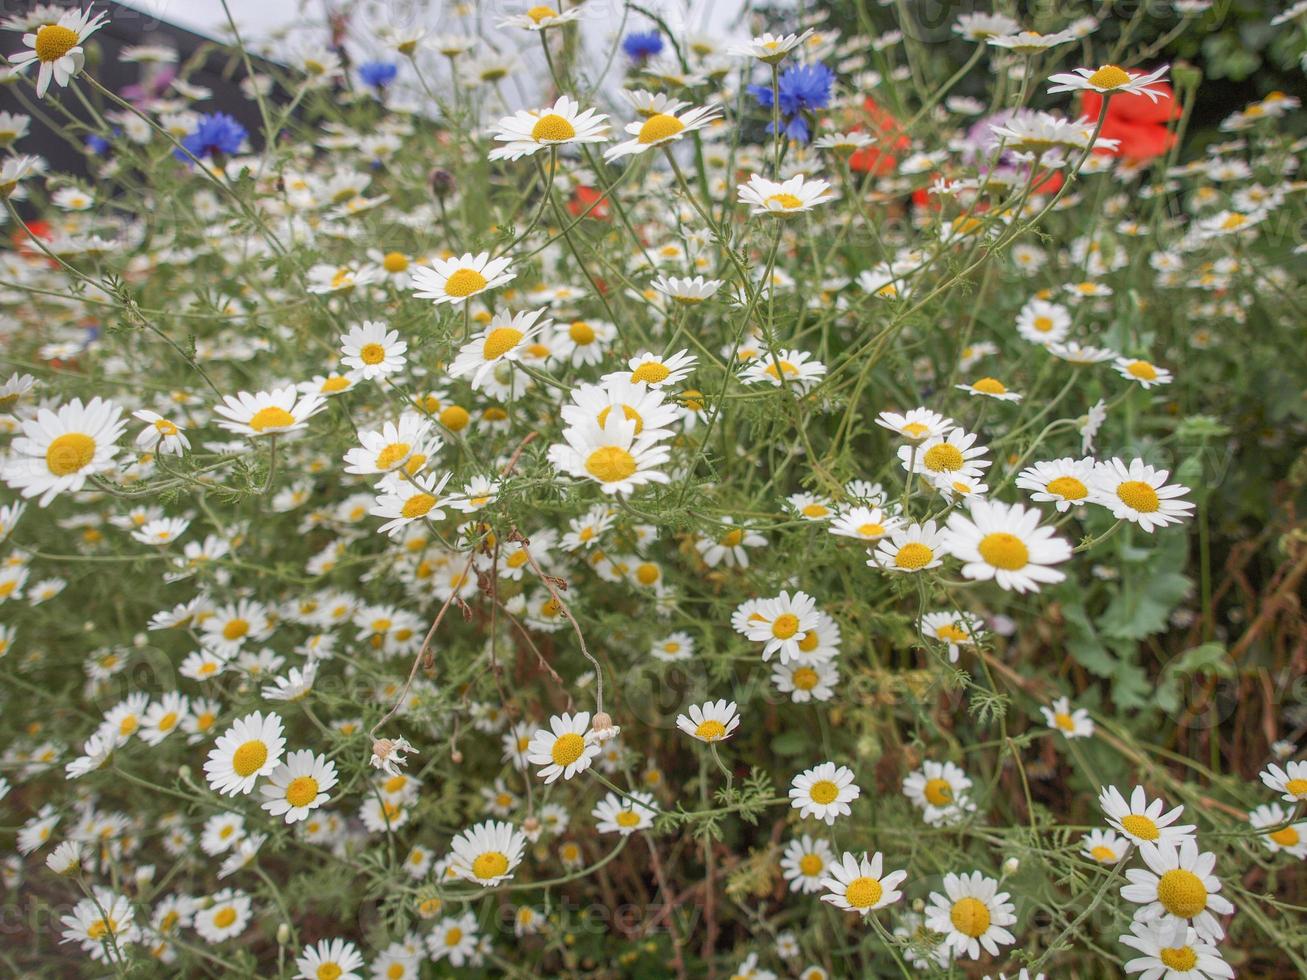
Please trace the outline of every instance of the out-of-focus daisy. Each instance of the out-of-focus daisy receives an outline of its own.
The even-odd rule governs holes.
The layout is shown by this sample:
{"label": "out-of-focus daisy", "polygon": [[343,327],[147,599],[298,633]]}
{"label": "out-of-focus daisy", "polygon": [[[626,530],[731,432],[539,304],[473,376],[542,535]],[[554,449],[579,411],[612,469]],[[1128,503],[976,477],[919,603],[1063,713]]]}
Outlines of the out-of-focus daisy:
{"label": "out-of-focus daisy", "polygon": [[788,842],[782,855],[781,862],[782,875],[788,880],[791,891],[810,894],[822,891],[822,880],[836,859],[828,841],[805,834]]}
{"label": "out-of-focus daisy", "polygon": [[1084,835],[1081,840],[1081,854],[1098,863],[1110,866],[1117,864],[1129,851],[1130,843],[1112,830],[1095,829]]}
{"label": "out-of-focus daisy", "polygon": [[651,794],[641,791],[634,791],[628,795],[620,797],[610,791],[594,808],[592,814],[596,821],[596,832],[601,833],[617,833],[623,836],[628,836],[638,830],[648,829],[652,825],[655,812],[653,808],[654,798]]}
{"label": "out-of-focus daisy", "polygon": [[1136,382],[1146,389],[1170,383],[1173,379],[1171,372],[1144,359],[1122,357],[1117,356],[1114,363],[1115,368],[1120,375],[1128,380]]}
{"label": "out-of-focus daisy", "polygon": [[1293,812],[1279,803],[1260,805],[1248,814],[1250,823],[1256,829],[1266,831],[1260,838],[1271,853],[1282,851],[1296,858],[1302,859],[1307,858],[1307,822],[1292,822]]}
{"label": "out-of-focus daisy", "polygon": [[1086,708],[1078,708],[1073,710],[1067,697],[1057,698],[1050,706],[1041,706],[1041,711],[1049,728],[1060,732],[1067,738],[1083,738],[1093,736],[1094,724]]}
{"label": "out-of-focus daisy", "polygon": [[1288,761],[1283,768],[1272,763],[1259,774],[1261,780],[1269,789],[1281,795],[1282,800],[1292,803],[1307,801],[1307,761]]}
{"label": "out-of-focus daisy", "polygon": [[501,363],[518,361],[523,355],[530,340],[553,324],[549,319],[540,319],[547,311],[547,307],[513,315],[498,313],[478,335],[462,346],[448,370],[452,377],[470,376],[473,390],[480,389],[488,374]]}
{"label": "out-of-focus daisy", "polygon": [[967,612],[952,612],[942,611],[925,614],[920,620],[920,629],[923,636],[947,644],[950,661],[957,662],[961,645],[975,646],[977,635],[983,625],[979,617]]}

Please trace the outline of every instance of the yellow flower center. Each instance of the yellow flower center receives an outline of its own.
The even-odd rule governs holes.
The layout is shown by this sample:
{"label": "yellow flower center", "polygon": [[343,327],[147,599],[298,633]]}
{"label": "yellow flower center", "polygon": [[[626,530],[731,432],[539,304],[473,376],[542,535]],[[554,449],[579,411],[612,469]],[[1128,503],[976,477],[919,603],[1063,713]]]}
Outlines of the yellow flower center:
{"label": "yellow flower center", "polygon": [[900,548],[895,557],[895,565],[900,568],[911,570],[918,570],[929,564],[933,559],[933,550],[926,545],[919,542],[910,542],[905,544]]}
{"label": "yellow flower center", "polygon": [[846,886],[845,899],[855,908],[863,909],[872,907],[880,900],[883,894],[883,887],[877,879],[863,876],[855,879]]}
{"label": "yellow flower center", "polygon": [[901,427],[900,432],[905,436],[911,439],[919,439],[929,431],[929,427],[923,423],[914,421],[906,423]]}
{"label": "yellow flower center", "polygon": [[744,532],[740,529],[736,529],[728,532],[721,538],[719,543],[726,547],[735,547],[740,545],[742,541]]}
{"label": "yellow flower center", "polygon": [[232,757],[232,767],[236,774],[242,777],[248,777],[259,771],[266,762],[268,755],[268,748],[264,742],[256,739],[244,743],[237,748]]}
{"label": "yellow flower center", "polygon": [[110,934],[116,933],[117,924],[115,920],[98,919],[89,926],[87,930],[88,938],[96,941],[100,941]]}
{"label": "yellow flower center", "polygon": [[569,327],[569,336],[575,344],[586,345],[594,342],[596,338],[596,334],[593,328],[589,324],[584,321],[574,321]]}
{"label": "yellow flower center", "polygon": [[772,624],[772,632],[775,637],[783,640],[791,638],[798,630],[800,623],[798,617],[791,613],[784,613],[776,617]]}
{"label": "yellow flower center", "polygon": [[1038,316],[1033,321],[1033,326],[1035,330],[1042,333],[1046,333],[1052,330],[1055,325],[1052,318],[1045,316]]}
{"label": "yellow flower center", "polygon": [[223,628],[222,633],[223,637],[229,641],[235,641],[245,636],[249,631],[250,625],[247,620],[239,618],[230,620]]}
{"label": "yellow flower center", "polygon": [[1193,872],[1180,868],[1167,871],[1162,875],[1157,887],[1158,901],[1172,914],[1178,917],[1187,919],[1196,916],[1206,908],[1208,893],[1201,879]]}
{"label": "yellow flower center", "polygon": [[389,980],[403,980],[405,972],[405,968],[402,963],[397,961],[392,963],[387,969],[386,976]]}
{"label": "yellow flower center", "polygon": [[259,433],[272,429],[283,429],[295,425],[295,418],[287,410],[274,406],[269,406],[258,411],[250,420],[248,424],[250,428]]}
{"label": "yellow flower center", "polygon": [[1156,380],[1158,376],[1157,370],[1151,363],[1140,360],[1134,360],[1129,363],[1126,368],[1128,373],[1135,378],[1146,381]]}
{"label": "yellow flower center", "polygon": [[380,344],[374,343],[370,343],[363,346],[360,350],[360,358],[365,364],[372,365],[381,363],[385,358],[385,348]]}
{"label": "yellow flower center", "polygon": [[878,523],[868,522],[858,526],[857,531],[859,535],[865,538],[877,538],[883,536],[885,532],[884,526]]}
{"label": "yellow flower center", "polygon": [[1065,731],[1072,731],[1075,726],[1074,720],[1069,714],[1059,712],[1054,715],[1054,722],[1059,728]]}
{"label": "yellow flower center", "polygon": [[[621,407],[626,420],[636,422],[635,434],[638,435],[643,431],[643,422],[642,418],[638,412],[630,406],[623,404]],[[603,409],[596,418],[597,422],[601,427],[605,426],[611,410],[612,405]]]}
{"label": "yellow flower center", "polygon": [[1155,822],[1149,817],[1139,814],[1129,814],[1121,819],[1121,826],[1130,835],[1144,841],[1156,841],[1161,835]]}
{"label": "yellow flower center", "polygon": [[66,433],[52,440],[46,451],[46,461],[49,471],[56,476],[63,476],[75,473],[89,465],[93,458],[96,448],[96,441],[91,437],[81,433]]}
{"label": "yellow flower center", "polygon": [[122,736],[129,736],[137,730],[139,722],[136,716],[129,714],[122,719],[119,726],[119,731]]}
{"label": "yellow flower center", "polygon": [[1017,536],[1004,532],[996,532],[985,535],[978,544],[978,550],[982,558],[993,567],[1005,570],[1017,570],[1023,568],[1029,562],[1029,552],[1027,547]]}
{"label": "yellow flower center", "polygon": [[1160,506],[1159,498],[1155,490],[1148,484],[1142,481],[1123,481],[1116,489],[1117,496],[1128,506],[1141,513],[1152,513],[1157,511]]}
{"label": "yellow flower center", "polygon": [[286,786],[285,799],[292,807],[301,808],[309,805],[315,801],[319,791],[319,784],[312,776],[301,776],[294,779]]}
{"label": "yellow flower center", "polygon": [[642,126],[637,136],[637,141],[641,144],[647,145],[673,137],[685,129],[685,125],[673,115],[664,113],[658,113],[648,118]]}
{"label": "yellow flower center", "polygon": [[724,724],[719,721],[711,719],[706,719],[698,725],[695,731],[696,737],[706,741],[720,740],[725,737],[726,732]]}
{"label": "yellow flower center", "polygon": [[645,586],[651,586],[659,580],[660,576],[660,571],[657,565],[650,563],[643,563],[637,567],[635,574],[638,581]]}
{"label": "yellow flower center", "polygon": [[460,298],[468,296],[487,288],[488,281],[481,273],[474,269],[468,268],[462,268],[457,270],[448,277],[445,284],[445,291],[447,295]]}
{"label": "yellow flower center", "polygon": [[338,375],[334,375],[325,379],[320,387],[320,392],[327,394],[332,394],[348,389],[350,385],[349,379],[343,376]]}
{"label": "yellow flower center", "polygon": [[1307,779],[1299,778],[1288,780],[1285,784],[1285,791],[1288,793],[1297,797],[1307,796]]}
{"label": "yellow flower center", "polygon": [[991,920],[990,910],[982,901],[973,897],[964,897],[953,904],[950,913],[950,919],[954,927],[960,932],[972,938],[978,938],[988,930]]}
{"label": "yellow flower center", "polygon": [[821,856],[811,853],[803,855],[799,862],[799,869],[805,876],[814,877],[822,872],[825,867],[825,863]]}
{"label": "yellow flower center", "polygon": [[556,739],[550,753],[552,761],[557,765],[565,767],[577,761],[581,756],[585,748],[585,740],[581,735],[574,733],[566,733]]}
{"label": "yellow flower center", "polygon": [[439,420],[443,426],[452,431],[458,431],[464,428],[470,420],[470,416],[466,409],[456,405],[450,405],[439,414]]}
{"label": "yellow flower center", "polygon": [[491,851],[480,854],[472,863],[472,872],[479,879],[486,880],[494,878],[507,873],[509,862],[506,855],[497,851]]}
{"label": "yellow flower center", "polygon": [[640,821],[640,816],[633,811],[626,810],[618,813],[615,819],[616,823],[622,827],[634,827],[638,825]]}
{"label": "yellow flower center", "polygon": [[213,924],[220,929],[224,929],[230,927],[235,921],[237,917],[236,910],[231,906],[225,906],[215,913],[212,920]]}
{"label": "yellow flower center", "polygon": [[1007,390],[1006,386],[996,379],[990,377],[986,377],[976,381],[972,385],[973,389],[985,394],[996,395],[1006,394]]}
{"label": "yellow flower center", "polygon": [[839,793],[839,787],[831,780],[821,780],[812,784],[808,793],[812,801],[821,805],[827,805],[835,801]]}
{"label": "yellow flower center", "polygon": [[1165,947],[1159,949],[1158,957],[1165,966],[1172,970],[1183,972],[1192,971],[1197,963],[1197,955],[1191,947]]}
{"label": "yellow flower center", "polygon": [[797,689],[805,691],[810,691],[818,685],[819,675],[813,668],[807,667],[801,667],[794,671],[791,678],[793,686]]}
{"label": "yellow flower center", "polygon": [[567,119],[555,113],[549,113],[539,118],[532,128],[531,135],[532,139],[539,142],[560,142],[570,140],[576,136],[576,132],[573,126]]}
{"label": "yellow flower center", "polygon": [[1090,853],[1095,860],[1101,863],[1108,863],[1116,861],[1116,854],[1112,848],[1100,844],[1093,847]]}
{"label": "yellow flower center", "polygon": [[[779,360],[768,365],[764,372],[771,377],[779,381],[782,374],[788,377],[798,376],[799,372],[798,368],[793,364],[786,360]],[[779,372],[777,369],[779,365]]]}
{"label": "yellow flower center", "polygon": [[778,193],[772,195],[765,199],[764,203],[769,209],[776,210],[790,210],[802,207],[803,201],[793,194],[785,193]]}
{"label": "yellow flower center", "polygon": [[821,504],[814,503],[806,505],[802,508],[801,512],[805,517],[814,518],[826,517],[829,513],[829,509]]}
{"label": "yellow flower center", "polygon": [[936,637],[941,640],[955,643],[965,641],[969,638],[967,633],[955,624],[951,623],[937,627],[936,632]]}
{"label": "yellow flower center", "polygon": [[343,972],[342,968],[335,963],[328,962],[320,964],[316,972],[316,976],[317,980],[339,980]]}
{"label": "yellow flower center", "polygon": [[941,807],[951,804],[953,800],[953,791],[950,783],[940,777],[926,781],[923,791],[924,796],[931,805]]}
{"label": "yellow flower center", "polygon": [[964,465],[964,458],[957,446],[947,442],[941,442],[927,451],[923,458],[923,465],[932,472],[949,472],[959,470]]}
{"label": "yellow flower center", "polygon": [[604,446],[591,453],[585,463],[586,471],[603,483],[617,482],[626,479],[637,471],[636,459],[626,450],[616,446]]}
{"label": "yellow flower center", "polygon": [[1065,500],[1080,500],[1086,498],[1088,494],[1088,490],[1085,484],[1077,478],[1069,476],[1063,476],[1051,480],[1046,487],[1046,491]]}
{"label": "yellow flower center", "polygon": [[157,431],[163,436],[175,436],[178,432],[178,427],[170,421],[165,419],[161,419],[154,424]]}
{"label": "yellow flower center", "polygon": [[1300,836],[1298,832],[1294,827],[1290,826],[1271,833],[1268,835],[1273,842],[1283,847],[1292,847],[1297,845],[1300,840]]}
{"label": "yellow flower center", "polygon": [[556,12],[552,7],[541,5],[530,8],[526,13],[529,18],[537,24],[546,19],[557,16]]}
{"label": "yellow flower center", "polygon": [[46,24],[37,30],[34,46],[35,53],[41,62],[46,63],[56,61],[64,56],[78,44],[80,39],[77,32],[65,26],[57,24]]}
{"label": "yellow flower center", "polygon": [[378,469],[387,470],[399,464],[408,457],[411,447],[409,443],[390,443],[382,449],[378,454],[375,462]]}
{"label": "yellow flower center", "polygon": [[384,255],[382,261],[383,268],[388,272],[393,274],[405,271],[408,267],[409,263],[407,256],[399,252],[389,252]]}
{"label": "yellow flower center", "polygon": [[518,344],[523,336],[523,332],[511,327],[498,327],[488,333],[483,344],[483,358],[487,361],[496,360],[505,354]]}
{"label": "yellow flower center", "polygon": [[401,515],[406,518],[411,519],[422,517],[429,513],[437,502],[435,496],[425,493],[418,493],[407,499],[401,509]]}
{"label": "yellow flower center", "polygon": [[633,383],[642,382],[649,384],[655,384],[660,383],[669,377],[671,371],[663,364],[656,361],[646,361],[633,371],[630,379]]}
{"label": "yellow flower center", "polygon": [[1129,83],[1131,79],[1130,75],[1120,67],[1113,65],[1104,65],[1086,79],[1089,84],[1102,89],[1115,89]]}
{"label": "yellow flower center", "polygon": [[801,652],[809,653],[816,649],[820,641],[820,637],[816,630],[810,630],[805,633],[803,639],[799,640],[797,645]]}

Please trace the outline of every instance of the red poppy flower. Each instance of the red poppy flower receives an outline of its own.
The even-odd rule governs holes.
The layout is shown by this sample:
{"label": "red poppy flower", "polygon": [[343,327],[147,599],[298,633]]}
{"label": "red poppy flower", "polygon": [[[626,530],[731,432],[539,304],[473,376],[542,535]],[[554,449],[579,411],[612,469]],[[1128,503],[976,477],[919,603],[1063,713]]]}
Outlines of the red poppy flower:
{"label": "red poppy flower", "polygon": [[[1183,114],[1168,83],[1160,81],[1149,86],[1161,93],[1156,103],[1145,96],[1128,93],[1114,95],[1108,104],[1107,115],[1100,134],[1101,138],[1119,140],[1119,145],[1114,149],[1097,149],[1097,153],[1121,157],[1135,161],[1149,160],[1166,153],[1175,143],[1175,134],[1169,130],[1167,123]],[[1096,123],[1102,111],[1102,97],[1098,92],[1087,91],[1082,94],[1082,115],[1091,123]]]}
{"label": "red poppy flower", "polygon": [[575,216],[579,216],[590,208],[586,216],[600,220],[607,220],[610,215],[610,206],[603,194],[595,189],[587,186],[578,186],[574,191],[568,203],[569,211]]}
{"label": "red poppy flower", "polygon": [[872,97],[868,96],[863,102],[868,118],[867,125],[854,127],[855,131],[866,129],[877,141],[877,145],[867,147],[852,154],[849,160],[849,165],[852,171],[874,174],[878,176],[892,173],[897,165],[897,153],[906,149],[911,145],[908,136],[902,132],[898,119],[880,106]]}

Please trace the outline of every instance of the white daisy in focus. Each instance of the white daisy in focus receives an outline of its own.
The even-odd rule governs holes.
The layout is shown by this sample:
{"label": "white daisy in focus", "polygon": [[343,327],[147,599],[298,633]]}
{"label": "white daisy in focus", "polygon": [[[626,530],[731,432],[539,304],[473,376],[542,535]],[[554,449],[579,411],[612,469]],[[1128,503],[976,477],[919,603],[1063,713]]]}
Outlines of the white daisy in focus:
{"label": "white daisy in focus", "polygon": [[747,183],[737,186],[737,201],[750,206],[750,214],[757,215],[765,214],[783,216],[810,211],[814,206],[834,200],[835,196],[828,181],[811,179],[800,173],[782,182],[771,181],[757,174],[752,174]]}
{"label": "white daisy in focus", "polygon": [[54,410],[41,407],[33,418],[24,419],[21,424],[22,435],[13,439],[8,456],[0,466],[0,475],[11,489],[17,490],[26,498],[40,495],[39,506],[45,507],[60,493],[81,491],[89,477],[111,470],[117,450],[115,444],[125,428],[121,407],[97,397],[84,404],[76,398]]}
{"label": "white daisy in focus", "polygon": [[1110,510],[1117,519],[1130,521],[1150,533],[1157,528],[1184,521],[1190,517],[1195,505],[1188,501],[1179,499],[1189,492],[1189,488],[1179,484],[1166,484],[1169,470],[1157,469],[1136,458],[1127,465],[1120,459],[1114,458],[1096,465],[1090,500]]}
{"label": "white daisy in focus", "polygon": [[1135,911],[1135,919],[1141,922],[1158,922],[1164,925],[1192,925],[1200,939],[1215,942],[1224,937],[1224,931],[1217,917],[1234,913],[1234,905],[1218,893],[1223,885],[1212,873],[1217,858],[1213,852],[1200,852],[1196,840],[1190,837],[1177,844],[1169,842],[1139,844],[1139,851],[1148,869],[1129,868],[1124,872],[1130,883],[1121,889],[1121,898],[1143,906]]}
{"label": "white daisy in focus", "polygon": [[[1123,93],[1145,96],[1155,103],[1166,94],[1161,90],[1149,88],[1150,84],[1162,80],[1169,69],[1169,65],[1165,65],[1149,73],[1132,74],[1118,66],[1108,64],[1094,70],[1086,68],[1077,68],[1068,73],[1059,73],[1051,75],[1048,80],[1054,84],[1047,90],[1051,94],[1061,92],[1094,91],[1107,96]],[[1107,105],[1105,100],[1103,110]]]}
{"label": "white daisy in focus", "polygon": [[9,59],[12,70],[17,74],[34,64],[39,65],[36,83],[36,96],[43,99],[52,80],[63,88],[81,72],[85,61],[84,42],[106,23],[107,14],[103,12],[93,14],[91,8],[84,11],[72,9],[62,13],[55,22],[42,24],[34,32],[24,34],[21,41],[31,49],[12,54]]}
{"label": "white daisy in focus", "polygon": [[284,762],[272,770],[267,781],[259,788],[264,800],[261,807],[274,816],[283,816],[287,825],[306,819],[312,810],[325,804],[329,798],[328,791],[337,784],[336,766],[324,756],[318,756],[311,750],[304,749],[289,753]]}
{"label": "white daisy in focus", "polygon": [[537,730],[531,737],[525,752],[528,763],[544,767],[537,772],[549,784],[560,778],[569,779],[588,768],[601,751],[601,746],[589,736],[590,713],[579,712],[574,715],[564,714],[550,717],[549,728]]}
{"label": "white daisy in focus", "polygon": [[707,743],[719,742],[731,736],[739,725],[739,719],[736,702],[723,699],[715,702],[706,702],[701,705],[691,705],[687,713],[678,715],[676,725],[684,733],[700,741]]}
{"label": "white daisy in focus", "polygon": [[832,864],[821,884],[827,891],[820,899],[839,908],[865,916],[902,898],[902,893],[895,888],[907,877],[907,872],[901,870],[883,874],[883,855],[877,851],[869,859],[865,853],[859,858],[846,851],[841,860]]}
{"label": "white daisy in focus", "polygon": [[998,955],[1000,945],[1012,945],[1016,937],[1005,927],[1015,923],[1014,905],[1008,901],[1008,893],[998,891],[999,882],[977,871],[962,875],[947,873],[943,882],[945,894],[931,892],[930,897],[931,904],[926,911],[926,924],[931,931],[945,935],[945,941],[957,955],[979,960],[982,948],[991,955]]}
{"label": "white daisy in focus", "polygon": [[848,767],[838,766],[833,762],[826,762],[795,775],[788,793],[792,809],[798,809],[802,818],[811,817],[833,825],[837,817],[851,815],[850,803],[860,797],[860,789],[854,781],[854,774]]}
{"label": "white daisy in focus", "polygon": [[504,160],[517,160],[533,154],[541,149],[572,144],[606,142],[609,138],[609,128],[606,123],[607,116],[590,109],[579,111],[579,103],[562,94],[552,106],[536,110],[523,110],[502,118],[497,123],[493,139],[505,145],[492,148],[488,156],[491,161]]}
{"label": "white daisy in focus", "polygon": [[401,340],[398,331],[388,330],[386,323],[379,321],[367,321],[353,327],[340,337],[342,361],[345,365],[353,369],[357,376],[367,379],[381,378],[401,370],[406,364],[407,343]]}
{"label": "white daisy in focus", "polygon": [[962,573],[967,578],[985,581],[992,579],[1003,589],[1021,592],[1039,591],[1042,585],[1063,581],[1065,574],[1049,566],[1070,560],[1072,553],[1071,544],[1054,534],[1054,528],[1039,526],[1040,512],[1019,505],[977,499],[971,502],[969,516],[954,512],[949,515],[947,528],[943,536],[943,546],[949,553],[963,562]]}
{"label": "white daisy in focus", "polygon": [[511,877],[514,869],[520,864],[526,841],[525,835],[507,822],[491,820],[480,823],[462,832],[451,840],[452,857],[449,868],[457,877],[469,879],[485,887],[491,887]]}
{"label": "white daisy in focus", "polygon": [[259,778],[272,772],[280,762],[285,745],[282,721],[278,714],[270,712],[266,716],[257,711],[235,721],[217,740],[204,765],[204,769],[210,787],[224,795],[250,794]]}
{"label": "white daisy in focus", "polygon": [[224,395],[224,404],[214,406],[214,411],[224,418],[217,423],[223,429],[252,438],[278,435],[306,428],[308,419],[326,407],[326,400],[317,394],[300,394],[295,386],[291,385],[269,392],[248,393],[243,391],[234,396]]}
{"label": "white daisy in focus", "polygon": [[465,302],[472,297],[510,281],[517,275],[509,269],[511,260],[506,257],[492,259],[487,251],[474,255],[468,253],[456,258],[435,261],[431,267],[420,266],[412,269],[411,282],[415,297],[432,300],[436,304]]}

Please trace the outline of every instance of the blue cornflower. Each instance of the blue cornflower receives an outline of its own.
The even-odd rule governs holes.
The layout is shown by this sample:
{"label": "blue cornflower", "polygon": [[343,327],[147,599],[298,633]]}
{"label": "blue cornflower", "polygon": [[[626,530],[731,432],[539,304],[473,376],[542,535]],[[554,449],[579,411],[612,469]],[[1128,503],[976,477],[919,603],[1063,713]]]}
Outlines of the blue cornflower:
{"label": "blue cornflower", "polygon": [[395,63],[381,62],[365,62],[359,66],[358,71],[359,77],[363,83],[377,89],[381,89],[392,83],[398,74],[398,67]]}
{"label": "blue cornflower", "polygon": [[664,46],[661,36],[656,30],[643,33],[636,32],[629,34],[623,39],[622,48],[624,53],[634,60],[643,61],[661,53]]}
{"label": "blue cornflower", "polygon": [[85,136],[85,145],[88,151],[96,155],[102,155],[108,152],[110,145],[109,141],[100,135],[92,133]]}
{"label": "blue cornflower", "polygon": [[[199,159],[220,154],[231,155],[240,152],[247,135],[246,129],[230,115],[222,113],[201,116],[194,131],[180,141],[190,154]],[[190,160],[190,156],[181,150],[176,150],[173,155],[180,160]]]}
{"label": "blue cornflower", "polygon": [[[784,121],[784,131],[788,137],[805,142],[809,139],[809,129],[803,113],[826,107],[829,103],[835,73],[824,64],[818,63],[792,66],[781,74],[778,81],[780,111]],[[773,91],[771,85],[749,85],[748,90],[757,100],[762,108],[771,109],[773,105]],[[768,132],[772,132],[773,126],[769,123]]]}

